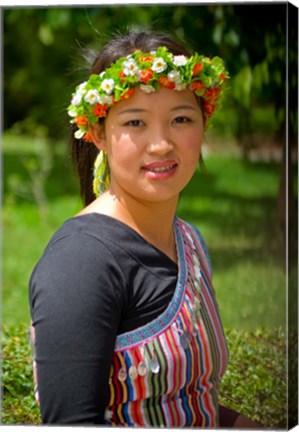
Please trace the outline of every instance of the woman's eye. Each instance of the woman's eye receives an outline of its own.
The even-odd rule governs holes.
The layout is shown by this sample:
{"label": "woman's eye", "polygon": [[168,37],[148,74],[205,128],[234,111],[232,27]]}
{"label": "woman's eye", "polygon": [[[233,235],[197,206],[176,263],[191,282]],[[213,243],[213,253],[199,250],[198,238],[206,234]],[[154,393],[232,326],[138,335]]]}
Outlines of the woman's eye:
{"label": "woman's eye", "polygon": [[138,119],[134,120],[131,120],[125,123],[127,124],[124,125],[134,127],[138,127],[143,125],[143,122],[141,120],[137,120]]}
{"label": "woman's eye", "polygon": [[183,116],[178,116],[180,117],[176,117],[174,120],[175,123],[179,123],[178,124],[191,122],[191,119],[187,117]]}

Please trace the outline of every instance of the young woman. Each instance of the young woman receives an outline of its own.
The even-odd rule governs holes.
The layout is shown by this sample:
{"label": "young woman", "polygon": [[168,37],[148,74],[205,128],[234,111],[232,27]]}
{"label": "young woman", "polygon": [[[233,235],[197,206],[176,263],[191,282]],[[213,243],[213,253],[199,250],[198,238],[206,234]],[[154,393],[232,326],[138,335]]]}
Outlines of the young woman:
{"label": "young woman", "polygon": [[191,179],[201,156],[201,146],[206,125],[215,108],[228,76],[221,59],[191,54],[164,35],[153,33],[131,33],[114,39],[95,56],[88,80],[76,88],[68,111],[74,125],[74,153],[80,177],[82,192],[86,206],[79,214],[65,222],[52,238],[33,272],[30,282],[30,302],[35,351],[37,393],[43,422],[51,424],[102,424],[120,426],[206,427],[213,428],[220,426],[253,427],[254,423],[239,414],[218,406],[219,385],[227,366],[228,354],[211,279],[211,267],[206,247],[199,230],[175,216],[180,193]]}

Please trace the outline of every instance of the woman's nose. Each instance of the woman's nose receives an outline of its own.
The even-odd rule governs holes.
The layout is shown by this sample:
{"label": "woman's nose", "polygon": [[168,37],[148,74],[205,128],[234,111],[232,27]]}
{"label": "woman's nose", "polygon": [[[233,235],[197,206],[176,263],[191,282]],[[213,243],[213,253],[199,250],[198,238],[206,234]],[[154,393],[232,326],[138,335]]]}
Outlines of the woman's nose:
{"label": "woman's nose", "polygon": [[149,136],[148,143],[148,152],[151,153],[161,154],[165,154],[167,153],[173,149],[174,145],[171,135],[168,129],[168,128],[157,127],[152,130]]}

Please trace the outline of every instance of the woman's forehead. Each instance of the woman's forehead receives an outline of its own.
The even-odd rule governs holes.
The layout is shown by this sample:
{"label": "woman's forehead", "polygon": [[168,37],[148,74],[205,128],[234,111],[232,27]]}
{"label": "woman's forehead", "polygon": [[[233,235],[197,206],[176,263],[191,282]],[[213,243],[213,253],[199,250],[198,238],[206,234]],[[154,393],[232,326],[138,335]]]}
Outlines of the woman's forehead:
{"label": "woman's forehead", "polygon": [[146,93],[140,89],[136,88],[134,94],[128,99],[120,102],[109,110],[112,110],[117,113],[128,110],[139,109],[154,110],[159,104],[159,107],[163,107],[170,110],[177,106],[190,105],[198,108],[198,103],[196,98],[193,92],[189,90],[178,91],[170,89],[162,88],[156,92]]}

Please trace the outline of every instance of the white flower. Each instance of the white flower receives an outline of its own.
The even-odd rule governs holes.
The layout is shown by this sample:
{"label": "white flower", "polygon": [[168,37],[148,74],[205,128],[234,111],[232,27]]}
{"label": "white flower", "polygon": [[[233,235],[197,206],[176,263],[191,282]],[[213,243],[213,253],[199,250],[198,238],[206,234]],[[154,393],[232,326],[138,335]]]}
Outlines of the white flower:
{"label": "white flower", "polygon": [[78,86],[77,92],[83,93],[87,90],[85,88],[87,83],[86,81],[82,83]]}
{"label": "white flower", "polygon": [[155,91],[155,88],[153,86],[149,85],[142,85],[141,83],[140,88],[140,89],[146,93],[150,93]]}
{"label": "white flower", "polygon": [[123,65],[123,71],[125,75],[130,76],[134,76],[139,73],[139,69],[137,64],[135,60],[131,58],[129,60],[124,62]]}
{"label": "white flower", "polygon": [[152,66],[152,70],[158,73],[160,73],[164,71],[167,67],[167,64],[165,62],[163,58],[159,57],[155,59]]}
{"label": "white flower", "polygon": [[76,106],[81,104],[82,98],[83,96],[86,92],[86,86],[87,82],[86,81],[82,83],[78,86],[78,87],[75,94],[74,95],[72,99],[71,103]]}
{"label": "white flower", "polygon": [[83,94],[79,91],[78,92],[77,91],[71,101],[71,104],[76,106],[80,105],[80,102],[81,104]]}
{"label": "white flower", "polygon": [[104,79],[101,85],[101,87],[106,93],[106,94],[110,95],[112,92],[115,84],[113,79]]}
{"label": "white flower", "polygon": [[85,132],[79,129],[74,133],[74,137],[77,139],[81,139],[85,134]]}
{"label": "white flower", "polygon": [[186,84],[182,83],[176,83],[175,88],[175,90],[180,91],[185,90],[187,86]]}
{"label": "white flower", "polygon": [[92,105],[98,102],[99,102],[99,95],[97,90],[91,89],[90,91],[89,89],[84,97],[84,100]]}
{"label": "white flower", "polygon": [[69,110],[68,113],[69,116],[72,117],[76,117],[77,113],[77,112],[73,110]]}
{"label": "white flower", "polygon": [[171,71],[167,74],[168,79],[173,82],[178,83],[180,83],[181,79],[180,74],[178,71],[173,70]]}
{"label": "white flower", "polygon": [[111,105],[113,101],[113,97],[109,95],[102,95],[104,96],[99,96],[99,103],[103,105],[106,104]]}
{"label": "white flower", "polygon": [[173,62],[175,66],[183,66],[187,64],[187,58],[183,55],[176,55],[175,57],[174,55]]}
{"label": "white flower", "polygon": [[105,75],[106,71],[102,71],[99,75],[100,78],[101,76],[101,78]]}

